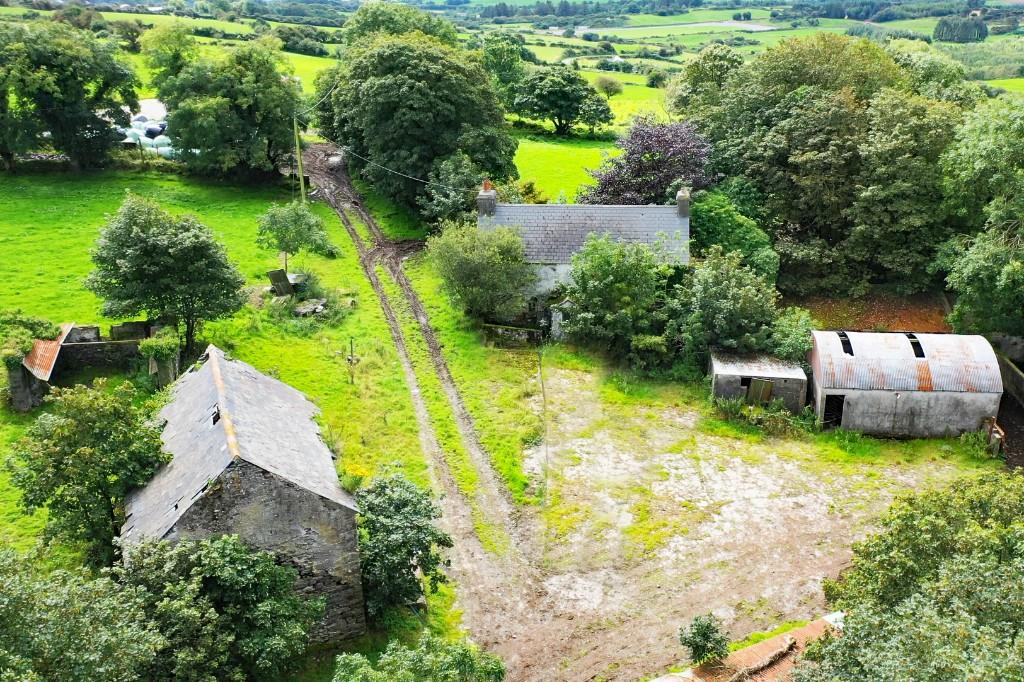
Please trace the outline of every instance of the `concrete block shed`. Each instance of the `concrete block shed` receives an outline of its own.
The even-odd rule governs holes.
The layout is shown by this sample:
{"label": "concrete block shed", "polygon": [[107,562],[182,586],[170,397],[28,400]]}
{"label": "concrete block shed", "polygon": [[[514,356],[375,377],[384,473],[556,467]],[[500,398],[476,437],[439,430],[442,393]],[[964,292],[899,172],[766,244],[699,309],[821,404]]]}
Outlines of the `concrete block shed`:
{"label": "concrete block shed", "polygon": [[975,335],[814,331],[811,358],[816,414],[826,427],[838,427],[875,435],[899,437],[944,437],[982,429],[987,419],[996,419],[1003,390],[998,362],[992,346],[985,338]]}
{"label": "concrete block shed", "polygon": [[754,404],[762,404],[779,398],[790,412],[800,412],[806,403],[808,381],[806,373],[798,363],[787,362],[767,355],[751,355],[743,356],[714,352],[711,356],[712,395],[719,398],[738,398]]}

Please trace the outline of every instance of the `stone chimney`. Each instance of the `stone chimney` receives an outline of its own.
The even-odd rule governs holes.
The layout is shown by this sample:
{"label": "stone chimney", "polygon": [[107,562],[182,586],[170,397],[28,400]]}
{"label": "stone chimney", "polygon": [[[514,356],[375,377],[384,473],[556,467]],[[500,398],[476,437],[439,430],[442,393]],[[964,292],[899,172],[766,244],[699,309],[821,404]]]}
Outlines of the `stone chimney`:
{"label": "stone chimney", "polygon": [[494,216],[497,204],[497,192],[492,186],[489,180],[485,180],[477,198],[478,216]]}
{"label": "stone chimney", "polygon": [[683,186],[678,191],[676,197],[678,215],[682,218],[690,218],[690,187]]}

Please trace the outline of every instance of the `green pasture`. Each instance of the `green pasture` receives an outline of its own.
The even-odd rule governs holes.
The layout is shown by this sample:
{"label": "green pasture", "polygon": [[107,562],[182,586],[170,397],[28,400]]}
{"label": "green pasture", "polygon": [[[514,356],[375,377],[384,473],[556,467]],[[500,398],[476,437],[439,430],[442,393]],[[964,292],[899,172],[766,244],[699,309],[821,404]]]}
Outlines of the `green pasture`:
{"label": "green pasture", "polygon": [[573,201],[579,188],[592,182],[592,177],[585,171],[598,167],[606,154],[616,155],[617,150],[611,142],[573,138],[560,138],[552,136],[525,136],[519,138],[519,146],[515,159],[521,180],[533,180],[550,201],[555,201],[563,191],[567,199]]}
{"label": "green pasture", "polygon": [[695,9],[686,13],[663,16],[652,14],[640,14],[628,15],[627,26],[649,26],[669,24],[678,24],[717,21],[731,21],[734,13],[738,11],[751,11],[751,22],[763,22],[770,19],[770,11],[765,9],[740,8],[735,10],[731,9]]}

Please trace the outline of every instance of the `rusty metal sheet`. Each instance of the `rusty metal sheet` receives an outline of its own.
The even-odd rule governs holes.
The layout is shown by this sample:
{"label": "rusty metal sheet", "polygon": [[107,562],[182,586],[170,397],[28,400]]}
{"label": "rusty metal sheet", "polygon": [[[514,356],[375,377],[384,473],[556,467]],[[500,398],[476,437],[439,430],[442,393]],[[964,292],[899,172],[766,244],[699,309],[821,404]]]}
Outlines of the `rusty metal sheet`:
{"label": "rusty metal sheet", "polygon": [[61,345],[74,326],[74,322],[61,324],[61,333],[53,340],[39,339],[35,340],[31,351],[27,354],[22,363],[34,376],[42,381],[49,381],[58,358]]}

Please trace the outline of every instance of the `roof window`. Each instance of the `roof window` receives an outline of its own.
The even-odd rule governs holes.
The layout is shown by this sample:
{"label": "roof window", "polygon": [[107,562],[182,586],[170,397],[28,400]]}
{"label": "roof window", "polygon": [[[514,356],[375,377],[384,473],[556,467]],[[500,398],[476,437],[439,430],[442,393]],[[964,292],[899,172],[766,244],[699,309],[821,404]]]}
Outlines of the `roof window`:
{"label": "roof window", "polygon": [[921,343],[914,333],[907,333],[906,336],[909,340],[913,349],[915,357],[920,358],[925,358],[925,353]]}
{"label": "roof window", "polygon": [[854,353],[850,339],[845,331],[838,331],[837,334],[840,340],[843,350],[845,354],[850,356],[854,356]]}

